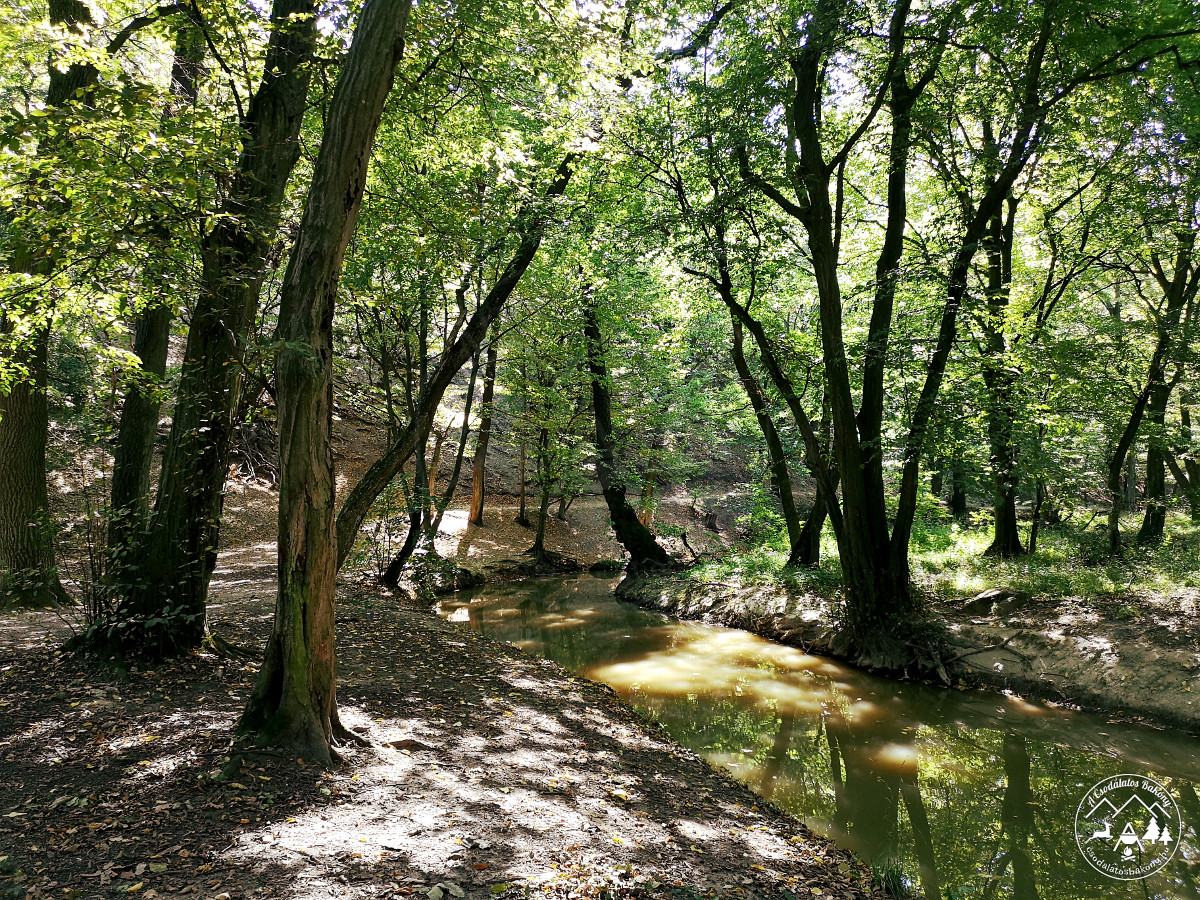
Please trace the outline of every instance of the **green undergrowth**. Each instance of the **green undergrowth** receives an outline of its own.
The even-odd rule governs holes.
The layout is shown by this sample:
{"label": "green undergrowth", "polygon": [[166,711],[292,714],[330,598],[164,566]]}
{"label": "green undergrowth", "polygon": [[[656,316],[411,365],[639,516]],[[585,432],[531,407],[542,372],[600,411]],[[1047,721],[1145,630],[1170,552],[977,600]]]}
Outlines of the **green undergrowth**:
{"label": "green undergrowth", "polygon": [[[918,522],[909,551],[914,581],[925,590],[944,599],[968,597],[991,588],[1005,588],[1044,598],[1152,594],[1169,596],[1200,587],[1200,527],[1177,513],[1168,518],[1165,539],[1152,545],[1139,545],[1135,539],[1141,516],[1130,515],[1122,520],[1123,545],[1121,557],[1108,556],[1103,526],[1098,517],[1085,529],[1072,522],[1040,529],[1037,552],[1008,561],[984,556],[993,534],[987,522],[974,525],[951,521]],[[750,585],[774,585],[824,595],[837,594],[840,581],[840,567],[832,534],[828,527],[822,537],[822,562],[817,569],[786,569],[786,542],[782,536],[703,562],[688,571],[692,581]],[[1028,524],[1022,526],[1023,541],[1028,542]]]}
{"label": "green undergrowth", "polygon": [[1181,516],[1170,516],[1163,541],[1141,546],[1135,540],[1140,517],[1130,516],[1121,522],[1124,539],[1121,557],[1109,556],[1102,524],[1083,530],[1070,524],[1040,530],[1036,553],[1006,560],[983,556],[992,536],[990,528],[965,528],[956,522],[927,529],[923,542],[914,542],[912,555],[914,579],[929,591],[944,598],[971,596],[989,588],[1000,587],[1021,591],[1037,597],[1083,597],[1114,594],[1155,594],[1168,595],[1200,587],[1200,528]]}

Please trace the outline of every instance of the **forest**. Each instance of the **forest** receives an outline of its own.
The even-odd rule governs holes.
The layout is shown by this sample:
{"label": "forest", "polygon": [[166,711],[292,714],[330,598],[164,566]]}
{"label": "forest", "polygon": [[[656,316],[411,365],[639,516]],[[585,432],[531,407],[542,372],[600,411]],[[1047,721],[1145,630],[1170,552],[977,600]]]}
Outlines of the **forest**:
{"label": "forest", "polygon": [[[1200,47],[1198,0],[777,0],[325,0],[6,0],[0,6],[0,764],[0,892],[4,897],[209,896],[877,897],[1200,897],[1200,469]],[[1133,772],[1166,798],[1135,821],[1082,806],[1090,785]]]}

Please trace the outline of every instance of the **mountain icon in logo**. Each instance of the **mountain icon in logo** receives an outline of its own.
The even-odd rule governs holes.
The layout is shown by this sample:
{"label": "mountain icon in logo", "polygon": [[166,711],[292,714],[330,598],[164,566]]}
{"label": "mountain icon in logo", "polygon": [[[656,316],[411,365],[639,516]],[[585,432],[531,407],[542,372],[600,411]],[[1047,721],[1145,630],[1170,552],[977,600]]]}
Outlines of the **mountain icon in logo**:
{"label": "mountain icon in logo", "polygon": [[[1163,819],[1167,817],[1167,811],[1161,803],[1156,800],[1148,804],[1140,793],[1133,793],[1120,807],[1116,806],[1111,799],[1107,796],[1100,800],[1087,815],[1087,819],[1100,818],[1120,818],[1131,804],[1137,804],[1154,818]],[[1108,810],[1107,814],[1102,811],[1106,806]]]}

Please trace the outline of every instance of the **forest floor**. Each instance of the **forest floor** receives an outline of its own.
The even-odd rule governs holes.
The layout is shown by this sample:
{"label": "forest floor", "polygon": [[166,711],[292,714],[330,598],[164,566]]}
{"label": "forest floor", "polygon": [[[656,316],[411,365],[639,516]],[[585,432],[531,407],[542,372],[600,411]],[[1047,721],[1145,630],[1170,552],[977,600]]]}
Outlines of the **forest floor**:
{"label": "forest floor", "polygon": [[[0,615],[0,898],[192,896],[220,900],[260,897],[570,897],[882,897],[869,874],[849,856],[677,745],[603,686],[572,677],[558,666],[448,624],[371,584],[344,580],[339,595],[339,703],[344,723],[368,743],[343,749],[346,764],[327,772],[296,758],[270,757],[224,781],[217,777],[230,749],[233,728],[255,680],[257,664],[201,652],[159,664],[122,670],[58,651],[77,623],[45,609]],[[215,633],[239,646],[261,646],[271,625],[275,569],[273,545],[261,543],[224,551],[212,585],[210,623]],[[498,528],[488,540],[508,555],[522,545],[500,540]]]}

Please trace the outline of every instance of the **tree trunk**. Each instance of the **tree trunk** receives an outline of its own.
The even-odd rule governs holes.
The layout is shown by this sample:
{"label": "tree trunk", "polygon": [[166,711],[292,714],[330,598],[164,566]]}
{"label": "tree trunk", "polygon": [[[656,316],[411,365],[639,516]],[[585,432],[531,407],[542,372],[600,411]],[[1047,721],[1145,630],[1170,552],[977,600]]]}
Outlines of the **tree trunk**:
{"label": "tree trunk", "polygon": [[[1200,282],[1200,265],[1193,270],[1186,265],[1195,242],[1194,233],[1179,236],[1179,250],[1174,276],[1169,282],[1164,277],[1161,282],[1165,295],[1165,307],[1157,321],[1157,336],[1147,373],[1146,381],[1134,402],[1125,426],[1108,458],[1106,487],[1109,503],[1109,509],[1106,529],[1108,550],[1111,555],[1119,555],[1121,551],[1120,541],[1119,518],[1123,503],[1122,476],[1127,460],[1131,457],[1142,422],[1155,394],[1165,383],[1165,370],[1168,354],[1174,344],[1177,330],[1184,308],[1194,301]],[[1137,482],[1132,475],[1127,477],[1126,485]]]}
{"label": "tree trunk", "polygon": [[[27,346],[17,347],[12,361],[27,368],[29,376],[13,383],[7,395],[0,394],[0,601],[17,605],[45,607],[69,604],[71,600],[60,583],[55,565],[54,530],[50,517],[46,471],[46,454],[48,419],[46,391],[49,325],[37,329]],[[0,316],[0,342],[10,339],[11,327],[6,317]]]}
{"label": "tree trunk", "polygon": [[422,525],[422,511],[419,505],[410,507],[409,516],[409,526],[405,540],[396,556],[390,560],[381,577],[381,581],[387,586],[393,588],[398,585],[400,574],[415,550],[423,532]]}
{"label": "tree trunk", "polygon": [[806,536],[795,504],[790,473],[783,445],[769,412],[765,398],[759,385],[749,369],[743,348],[743,327],[737,316],[731,311],[733,338],[731,354],[740,381],[753,409],[767,448],[773,484],[778,495],[782,514],[788,534],[790,551],[788,561],[792,566],[807,549],[804,544]]}
{"label": "tree trunk", "polygon": [[[140,376],[128,389],[122,405],[112,477],[107,548],[110,554],[120,549],[127,551],[139,541],[149,513],[150,474],[160,409],[160,383],[165,374],[173,314],[169,306],[150,299],[135,321],[133,351],[140,361]],[[198,98],[199,80],[207,50],[201,28],[188,12],[188,19],[176,32],[170,82],[172,102],[164,114],[166,120],[173,118],[183,106],[193,106]],[[165,245],[169,232],[162,222],[152,229],[156,244]],[[155,280],[163,279],[166,274],[152,263],[150,275]]]}
{"label": "tree trunk", "polygon": [[1165,438],[1165,418],[1166,410],[1175,380],[1155,385],[1147,409],[1146,418],[1151,430],[1148,440],[1146,459],[1145,512],[1138,536],[1139,543],[1148,544],[1160,541],[1164,535],[1166,515]]}
{"label": "tree trunk", "polygon": [[522,436],[519,451],[518,477],[519,481],[519,499],[518,512],[515,522],[523,527],[529,527],[530,523],[527,516],[527,488],[526,465],[527,460],[526,443],[524,436]]}
{"label": "tree trunk", "polygon": [[808,517],[804,523],[797,546],[793,548],[786,565],[790,567],[817,568],[820,564],[820,549],[821,535],[828,516],[827,505],[819,490],[815,497]]}
{"label": "tree trunk", "polygon": [[1138,486],[1136,466],[1137,460],[1136,444],[1130,448],[1126,456],[1126,467],[1123,479],[1124,509],[1131,512],[1135,507],[1137,502],[1137,490]]}
{"label": "tree trunk", "polygon": [[1035,491],[1035,497],[1032,515],[1032,521],[1030,535],[1028,543],[1028,551],[1029,555],[1036,553],[1040,530],[1043,506],[1046,499],[1047,493],[1044,480],[1040,477],[1036,480]]}
{"label": "tree trunk", "polygon": [[529,552],[539,561],[543,560],[546,556],[545,547],[545,537],[552,483],[553,479],[549,475],[545,462],[548,451],[549,431],[544,428],[540,431],[538,446],[538,458],[539,508],[537,525],[534,544]]}
{"label": "tree trunk", "polygon": [[[136,321],[133,350],[141,362],[139,378],[129,389],[123,401],[115,451],[111,490],[108,548],[110,553],[129,548],[146,524],[149,507],[151,465],[161,403],[159,397],[161,380],[165,374],[172,317],[170,309],[162,305],[154,305],[144,310]],[[118,565],[123,570],[129,565],[127,561]]]}
{"label": "tree trunk", "polygon": [[283,345],[275,359],[280,430],[279,583],[273,628],[255,690],[239,723],[239,731],[260,745],[279,746],[326,765],[334,758],[333,739],[347,736],[338,720],[336,704],[335,593],[338,548],[335,535],[332,435],[332,373],[334,308],[344,254],[356,224],[376,130],[400,59],[412,0],[367,0],[336,86],[305,209],[283,281],[278,331]]}
{"label": "tree trunk", "polygon": [[588,367],[590,372],[595,421],[597,460],[597,474],[608,509],[616,538],[630,555],[628,571],[635,572],[649,566],[661,566],[669,564],[670,558],[651,533],[641,522],[626,497],[626,489],[616,470],[610,392],[601,334],[593,302],[588,297],[583,304],[584,330]]}
{"label": "tree trunk", "polygon": [[[317,29],[315,0],[273,0],[270,33],[262,79],[242,122],[242,148],[229,191],[212,230],[201,239],[201,287],[191,320],[170,433],[164,453],[160,481],[144,547],[130,548],[123,556],[141,561],[140,577],[128,587],[116,615],[125,621],[158,619],[164,623],[154,630],[137,628],[145,642],[139,649],[152,655],[173,653],[199,646],[205,632],[207,588],[216,562],[223,497],[241,388],[241,368],[246,336],[256,311],[269,251],[274,241],[287,182],[300,154],[298,136],[305,114]],[[132,581],[117,573],[119,582]],[[165,616],[166,607],[178,611]]]}
{"label": "tree trunk", "polygon": [[488,347],[482,401],[482,413],[473,461],[472,496],[468,522],[479,527],[484,525],[483,511],[485,502],[486,458],[491,436],[495,381],[498,356],[498,340],[494,333]]}
{"label": "tree trunk", "polygon": [[[1006,211],[998,210],[992,218],[985,243],[988,276],[987,299],[987,315],[984,325],[984,347],[983,374],[989,397],[987,416],[993,484],[993,513],[994,539],[983,555],[1004,558],[1013,558],[1024,554],[1017,523],[1016,498],[1018,484],[1017,457],[1013,431],[1016,415],[1016,376],[1010,368],[1006,318],[1012,282],[1012,250],[1016,201],[1009,197]],[[994,146],[989,125],[985,130],[987,143]]]}
{"label": "tree trunk", "polygon": [[1167,460],[1178,483],[1188,499],[1190,519],[1192,523],[1200,523],[1200,462],[1196,458],[1193,440],[1189,397],[1186,392],[1180,398],[1181,437],[1184,449],[1183,466],[1181,470],[1173,456],[1168,453]]}
{"label": "tree trunk", "polygon": [[968,512],[968,506],[965,469],[960,461],[952,471],[951,476],[951,485],[950,508],[951,514],[957,519],[964,519]]}
{"label": "tree trunk", "polygon": [[[46,465],[48,417],[47,395],[49,348],[53,310],[38,293],[31,299],[21,298],[0,305],[0,351],[23,375],[10,385],[8,395],[0,394],[0,602],[42,607],[72,602],[60,583],[55,563],[54,528],[50,517]],[[96,83],[97,69],[89,63],[73,63],[64,71],[49,61],[46,105],[52,110],[76,101]],[[57,265],[57,244],[17,233],[10,236],[16,248],[7,262],[11,272],[48,277]],[[49,24],[79,38],[95,25],[89,7],[78,0],[51,0],[48,6]],[[26,319],[28,337],[17,337],[17,318]]]}
{"label": "tree trunk", "polygon": [[944,468],[940,459],[932,463],[930,475],[930,493],[936,499],[940,499],[944,489]]}
{"label": "tree trunk", "polygon": [[643,483],[640,494],[640,511],[638,517],[638,521],[647,529],[653,533],[653,514],[655,483],[648,478]]}

